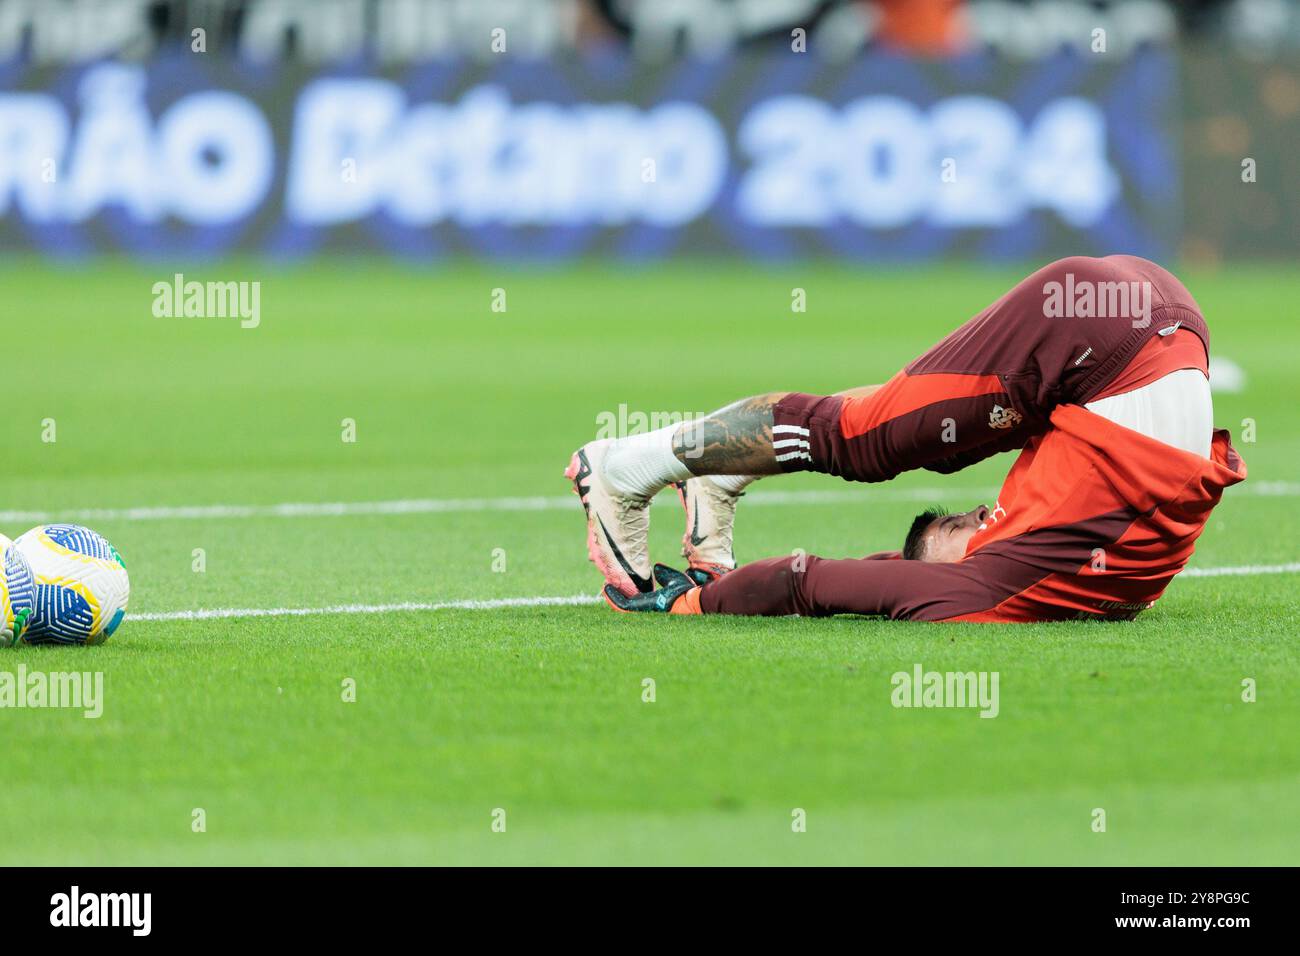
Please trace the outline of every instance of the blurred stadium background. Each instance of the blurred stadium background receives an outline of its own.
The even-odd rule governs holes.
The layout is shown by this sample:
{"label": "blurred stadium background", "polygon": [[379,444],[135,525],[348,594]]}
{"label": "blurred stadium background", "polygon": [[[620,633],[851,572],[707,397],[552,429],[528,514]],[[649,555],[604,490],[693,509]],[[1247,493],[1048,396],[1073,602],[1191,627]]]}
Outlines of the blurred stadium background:
{"label": "blurred stadium background", "polygon": [[[428,261],[458,254],[502,260],[561,260],[590,255],[639,262],[708,254],[776,259],[816,256],[858,263],[947,259],[1037,261],[1069,253],[1127,252],[1204,264],[1244,257],[1294,259],[1300,242],[1300,72],[1300,5],[1292,0],[1063,2],[1059,0],[664,0],[0,0],[0,246],[60,258],[111,252],[136,256],[211,257],[236,251],[288,259],[330,251]],[[934,171],[952,159],[950,182]],[[1240,189],[1250,159],[1253,188]]]}

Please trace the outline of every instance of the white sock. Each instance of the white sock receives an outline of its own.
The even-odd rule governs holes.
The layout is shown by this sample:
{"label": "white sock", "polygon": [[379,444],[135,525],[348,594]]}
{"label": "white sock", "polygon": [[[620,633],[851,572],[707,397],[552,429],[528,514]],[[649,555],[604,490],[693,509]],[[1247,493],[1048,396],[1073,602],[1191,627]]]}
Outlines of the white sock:
{"label": "white sock", "polygon": [[746,475],[710,475],[708,480],[724,491],[734,496],[741,494],[747,486],[762,476]]}
{"label": "white sock", "polygon": [[680,425],[671,425],[657,430],[615,440],[606,453],[602,475],[613,489],[621,493],[650,498],[671,482],[689,479],[693,473],[673,454],[673,438]]}

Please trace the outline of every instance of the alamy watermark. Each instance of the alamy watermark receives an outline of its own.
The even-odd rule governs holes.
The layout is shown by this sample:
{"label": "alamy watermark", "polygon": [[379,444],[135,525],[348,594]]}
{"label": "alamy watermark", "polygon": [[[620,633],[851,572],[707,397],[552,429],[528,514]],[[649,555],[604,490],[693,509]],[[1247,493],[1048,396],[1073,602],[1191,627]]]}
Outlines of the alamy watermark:
{"label": "alamy watermark", "polygon": [[[596,439],[619,438],[645,433],[676,425],[698,421],[707,417],[707,413],[669,411],[655,411],[651,412],[631,411],[625,403],[620,403],[616,411],[606,410],[596,414]],[[697,458],[703,453],[703,437],[700,429],[684,429],[680,434],[686,458]]]}
{"label": "alamy watermark", "polygon": [[27,669],[26,664],[19,664],[16,672],[0,671],[0,708],[25,709],[32,708],[81,709],[86,719],[97,719],[102,716],[104,703],[104,672],[49,672]]}
{"label": "alamy watermark", "polygon": [[175,273],[171,282],[161,281],[154,283],[151,289],[153,295],[152,314],[159,318],[239,318],[241,328],[256,328],[260,323],[260,281],[208,281],[186,280],[183,273]]}
{"label": "alamy watermark", "polygon": [[925,671],[921,663],[917,663],[911,672],[900,671],[891,676],[891,704],[897,708],[979,708],[981,718],[995,718],[1000,711],[999,692],[999,672],[953,672]]}
{"label": "alamy watermark", "polygon": [[79,886],[73,885],[68,893],[56,893],[50,897],[51,910],[49,920],[51,927],[128,927],[136,937],[147,936],[151,933],[151,893],[147,892],[83,892]]}
{"label": "alamy watermark", "polygon": [[1052,281],[1045,283],[1042,290],[1044,297],[1044,315],[1048,318],[1122,318],[1130,320],[1133,328],[1147,328],[1151,322],[1152,285],[1147,281],[1126,281],[1096,282],[1089,280],[1076,281],[1074,274],[1067,271],[1064,282]]}

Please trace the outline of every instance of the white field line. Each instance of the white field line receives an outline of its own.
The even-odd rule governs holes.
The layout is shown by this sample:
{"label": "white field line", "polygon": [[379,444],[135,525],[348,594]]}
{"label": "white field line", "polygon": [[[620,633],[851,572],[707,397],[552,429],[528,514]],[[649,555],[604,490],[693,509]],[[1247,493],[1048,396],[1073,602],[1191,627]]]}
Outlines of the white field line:
{"label": "white field line", "polygon": [[599,595],[573,595],[554,597],[530,597],[434,602],[408,602],[369,605],[351,604],[309,608],[241,608],[207,609],[155,612],[127,615],[129,621],[159,621],[198,620],[255,617],[272,617],[384,613],[388,612],[453,610],[490,610],[513,607],[568,606],[595,604],[603,600]]}
{"label": "white field line", "polygon": [[[438,602],[408,602],[384,604],[352,604],[307,608],[235,608],[186,610],[132,614],[127,617],[131,621],[183,621],[257,617],[290,617],[418,611],[463,610],[491,610],[516,607],[573,606],[599,604],[603,599],[598,595],[580,594],[567,596],[545,596],[474,600],[457,600]],[[1184,569],[1178,577],[1196,578],[1300,573],[1300,561],[1286,564],[1233,566]]]}
{"label": "white field line", "polygon": [[[228,504],[118,508],[72,509],[58,512],[12,510],[0,512],[0,522],[15,524],[61,521],[129,521],[328,517],[454,513],[572,510],[578,506],[572,495],[528,497],[440,498],[329,502],[291,502],[263,505],[242,505]],[[811,490],[797,491],[757,490],[746,495],[746,506],[825,505],[991,499],[997,495],[996,487],[944,487],[900,488],[864,486],[857,489]],[[1300,496],[1300,482],[1275,481],[1247,483],[1228,492],[1229,496],[1248,495],[1271,497]]]}
{"label": "white field line", "polygon": [[1286,564],[1233,566],[1201,568],[1193,567],[1185,568],[1178,577],[1191,577],[1195,578],[1208,577],[1265,575],[1272,574],[1300,573],[1300,562],[1284,563]]}
{"label": "white field line", "polygon": [[[0,521],[16,524],[61,521],[128,521],[327,517],[492,512],[572,511],[580,506],[573,495],[528,497],[398,499],[394,500],[331,502],[290,502],[266,505],[229,505],[153,506],[126,508],[74,509],[58,512],[36,511],[0,511]],[[869,504],[875,501],[928,501],[961,493],[952,487],[945,489],[876,489],[871,491],[833,490],[756,492],[746,496],[746,505],[772,505]],[[994,494],[996,489],[980,488],[965,492],[966,497]]]}

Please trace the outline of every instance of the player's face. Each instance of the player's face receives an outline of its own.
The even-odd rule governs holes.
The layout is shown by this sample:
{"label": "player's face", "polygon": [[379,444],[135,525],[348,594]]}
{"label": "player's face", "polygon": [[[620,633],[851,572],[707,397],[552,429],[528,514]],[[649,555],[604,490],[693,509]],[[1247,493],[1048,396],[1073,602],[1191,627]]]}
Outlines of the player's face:
{"label": "player's face", "polygon": [[967,512],[951,514],[935,519],[926,531],[921,560],[932,562],[956,562],[964,557],[967,543],[988,517],[989,509],[982,505]]}

